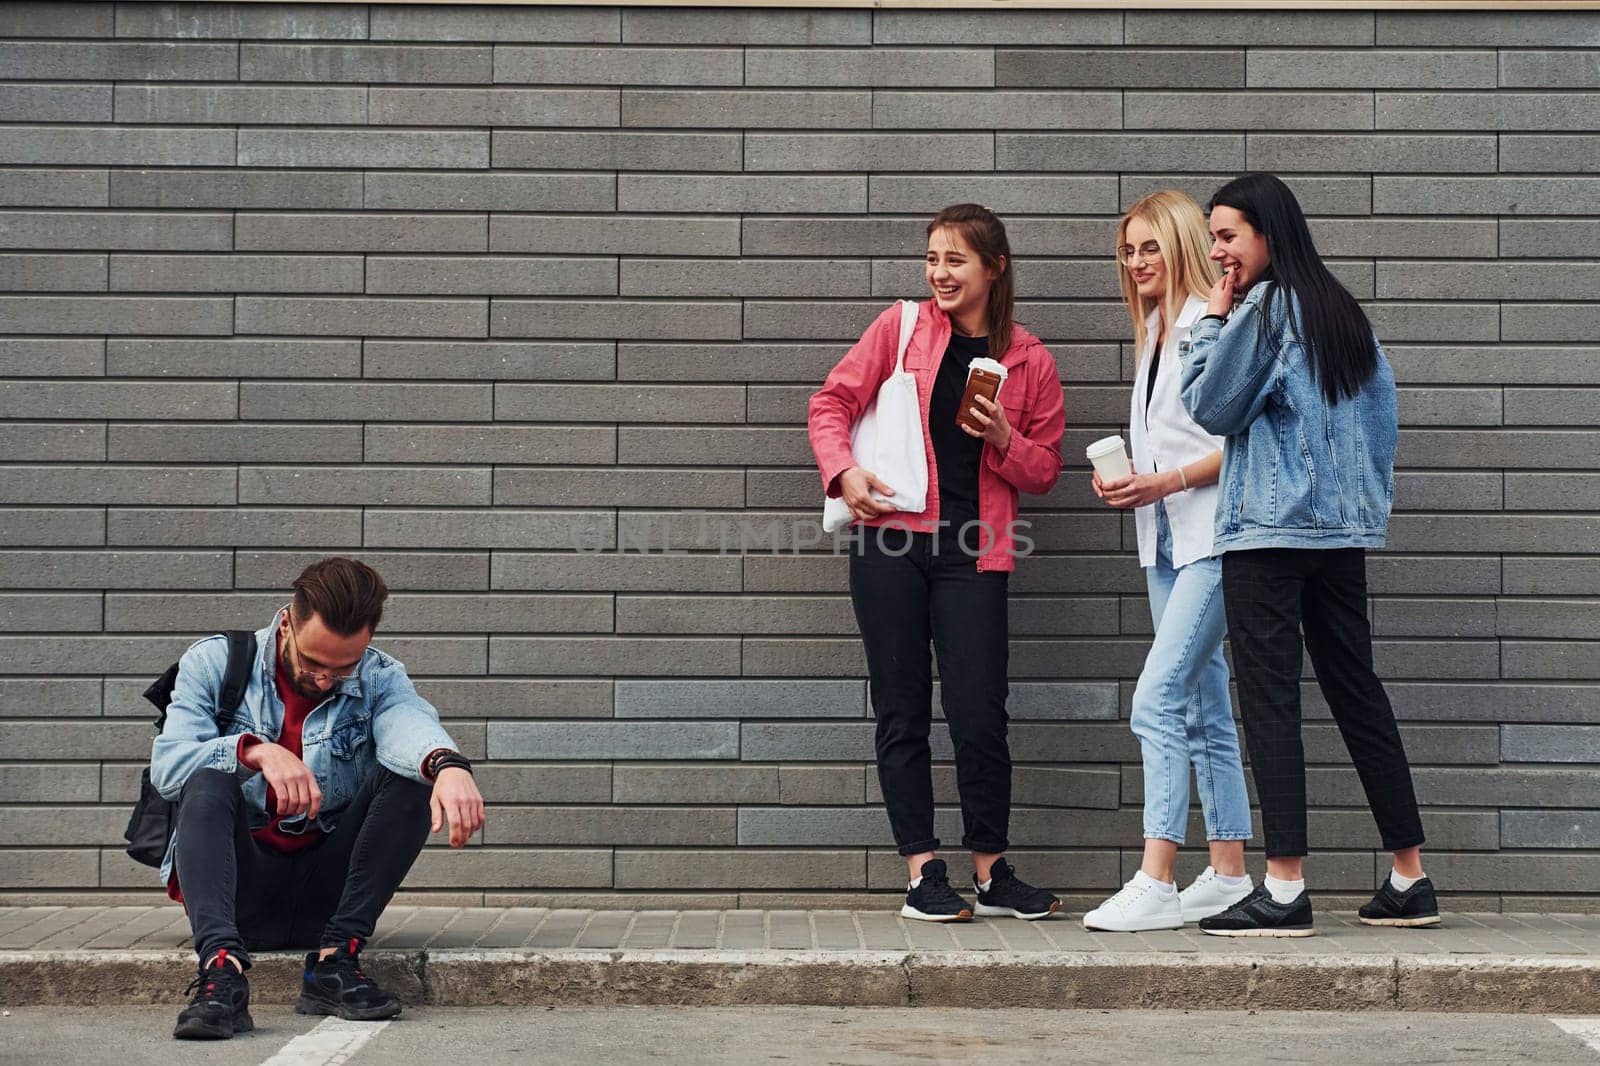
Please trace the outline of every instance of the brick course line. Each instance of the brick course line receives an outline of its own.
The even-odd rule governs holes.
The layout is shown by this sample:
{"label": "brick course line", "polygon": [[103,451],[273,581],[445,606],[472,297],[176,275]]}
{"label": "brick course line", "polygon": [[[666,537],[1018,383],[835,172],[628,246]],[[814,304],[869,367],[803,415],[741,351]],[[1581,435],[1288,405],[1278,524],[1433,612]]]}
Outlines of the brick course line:
{"label": "brick course line", "polygon": [[[1600,301],[1600,12],[1440,10],[976,10],[179,3],[0,5],[0,784],[11,835],[0,839],[0,904],[150,907],[95,942],[171,949],[186,935],[151,874],[122,856],[118,831],[150,741],[137,690],[205,629],[247,623],[311,559],[356,552],[383,568],[396,594],[379,644],[404,658],[491,786],[489,843],[419,860],[404,905],[491,899],[538,906],[472,935],[566,949],[597,921],[588,909],[677,912],[667,941],[757,942],[743,917],[683,917],[682,907],[885,907],[902,885],[877,797],[863,667],[841,563],[820,548],[729,556],[695,540],[696,517],[790,531],[815,518],[820,494],[803,423],[807,396],[890,298],[919,291],[924,218],[946,202],[978,198],[1004,210],[1017,256],[1020,316],[1057,354],[1068,403],[1067,471],[1051,494],[1022,501],[1040,546],[1013,579],[1012,716],[1019,862],[1077,907],[1105,897],[1137,864],[1142,766],[1125,715],[1151,630],[1130,528],[1089,493],[1082,446],[1124,426],[1133,359],[1108,248],[1119,210],[1156,188],[1208,193],[1243,169],[1280,171],[1307,206],[1318,247],[1371,314],[1400,382],[1397,493],[1389,547],[1370,556],[1376,654],[1414,760],[1433,873],[1449,905],[1572,913],[1600,905]],[[1311,677],[1304,678],[1315,893],[1338,909],[1356,904],[1384,868],[1353,774]],[[1461,942],[1557,951],[1587,934],[1469,919]],[[1085,943],[1059,924],[968,935],[1014,951]],[[861,946],[957,943],[860,914],[851,919]],[[938,815],[960,832],[947,732],[936,709]],[[417,950],[448,931],[421,905],[385,933]],[[1197,818],[1177,875],[1191,878],[1205,863]],[[1391,1002],[1427,975],[1390,968]],[[890,982],[907,1001],[920,986],[910,963]],[[668,552],[619,550],[663,529]],[[762,946],[798,934],[763,918]]]}

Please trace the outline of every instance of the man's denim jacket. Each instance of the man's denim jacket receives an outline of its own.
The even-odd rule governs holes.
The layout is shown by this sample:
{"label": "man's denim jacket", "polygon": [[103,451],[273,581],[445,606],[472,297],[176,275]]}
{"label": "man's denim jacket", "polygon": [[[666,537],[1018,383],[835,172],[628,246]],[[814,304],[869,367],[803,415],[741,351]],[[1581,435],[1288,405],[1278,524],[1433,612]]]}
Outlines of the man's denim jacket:
{"label": "man's denim jacket", "polygon": [[1274,281],[1257,282],[1225,323],[1211,316],[1193,326],[1182,381],[1181,400],[1195,421],[1211,433],[1226,436],[1214,549],[1382,547],[1393,500],[1393,464],[1398,434],[1395,379],[1380,345],[1377,370],[1355,395],[1330,406],[1290,317],[1291,293],[1267,300]]}
{"label": "man's denim jacket", "polygon": [[[350,680],[337,685],[307,717],[302,732],[302,759],[315,776],[323,798],[316,826],[330,832],[376,763],[404,777],[426,783],[421,766],[432,750],[458,748],[440,724],[436,709],[417,694],[401,663],[369,645]],[[277,659],[277,633],[286,613],[281,610],[269,626],[257,632],[258,652],[239,710],[219,713],[216,705],[227,660],[227,640],[215,635],[194,643],[183,655],[164,727],[152,744],[151,781],[168,800],[177,800],[188,778],[199,769],[213,768],[240,778],[252,826],[267,825],[265,778],[238,763],[238,747],[244,734],[276,742],[286,714],[274,681]],[[303,816],[281,823],[285,833],[303,832],[310,828]],[[161,870],[162,884],[170,882],[173,850],[170,843]]]}

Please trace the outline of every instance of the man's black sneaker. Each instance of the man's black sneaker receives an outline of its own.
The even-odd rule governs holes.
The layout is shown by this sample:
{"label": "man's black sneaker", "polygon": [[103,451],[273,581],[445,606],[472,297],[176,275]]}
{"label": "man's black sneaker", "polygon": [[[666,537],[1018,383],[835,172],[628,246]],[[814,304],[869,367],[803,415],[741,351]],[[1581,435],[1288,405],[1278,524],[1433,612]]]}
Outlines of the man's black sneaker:
{"label": "man's black sneaker", "polygon": [[922,865],[919,883],[908,890],[905,902],[900,912],[902,917],[926,921],[941,922],[970,921],[973,913],[971,908],[949,883],[947,867],[943,860],[932,859]]}
{"label": "man's black sneaker", "polygon": [[319,961],[315,951],[307,954],[301,995],[295,1006],[296,1014],[333,1015],[345,1020],[364,1021],[392,1018],[401,1013],[402,1005],[398,998],[384,991],[361,971],[357,955],[360,944],[353,938],[347,946],[342,946],[326,959]]}
{"label": "man's black sneaker", "polygon": [[1423,877],[1403,893],[1395,887],[1387,874],[1373,899],[1358,910],[1359,921],[1369,925],[1399,927],[1422,927],[1438,925],[1441,921],[1434,888],[1429,878]]}
{"label": "man's black sneaker", "polygon": [[1303,891],[1289,905],[1279,904],[1273,898],[1265,885],[1261,885],[1238,903],[1218,914],[1201,920],[1198,924],[1201,931],[1208,934],[1233,937],[1308,937],[1314,935],[1312,908],[1308,893]]}
{"label": "man's black sneaker", "polygon": [[1014,869],[1001,857],[992,866],[990,888],[986,891],[978,887],[977,874],[973,875],[977,894],[976,915],[985,917],[1006,916],[1029,920],[1044,918],[1060,908],[1061,901],[1049,892],[1027,884],[1018,877]]}
{"label": "man's black sneaker", "polygon": [[221,948],[209,966],[202,966],[196,979],[185,991],[194,993],[192,1000],[180,1013],[173,1035],[177,1039],[221,1040],[231,1038],[235,1033],[252,1031],[254,1027],[249,1011],[249,991],[246,977],[228,960],[229,952]]}

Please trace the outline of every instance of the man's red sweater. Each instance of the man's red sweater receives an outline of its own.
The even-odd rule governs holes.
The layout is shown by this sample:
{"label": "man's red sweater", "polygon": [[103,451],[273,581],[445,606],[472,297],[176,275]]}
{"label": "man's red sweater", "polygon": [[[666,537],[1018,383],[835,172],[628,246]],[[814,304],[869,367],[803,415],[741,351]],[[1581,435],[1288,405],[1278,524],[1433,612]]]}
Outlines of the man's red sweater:
{"label": "man's red sweater", "polygon": [[[301,695],[293,686],[282,657],[278,657],[275,679],[276,688],[285,709],[283,728],[276,743],[298,757],[303,755],[302,735],[305,721],[309,714],[321,701],[321,696],[313,698]],[[272,816],[265,827],[252,830],[252,836],[259,843],[280,852],[295,852],[317,843],[324,834],[313,826],[301,834],[284,833],[281,828],[282,817]],[[182,896],[175,867],[168,883],[169,898],[182,903]],[[247,733],[241,738],[238,749],[239,757],[261,740]],[[277,799],[274,791],[269,784],[267,791],[266,808],[270,815],[276,809]]]}

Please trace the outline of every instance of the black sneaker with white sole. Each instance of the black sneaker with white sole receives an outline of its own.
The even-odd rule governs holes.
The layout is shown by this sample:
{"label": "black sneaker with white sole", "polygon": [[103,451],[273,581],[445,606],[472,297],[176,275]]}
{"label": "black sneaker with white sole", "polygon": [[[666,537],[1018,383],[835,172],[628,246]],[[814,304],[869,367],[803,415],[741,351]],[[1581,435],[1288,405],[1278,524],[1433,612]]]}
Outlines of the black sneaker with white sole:
{"label": "black sneaker with white sole", "polygon": [[1386,876],[1372,900],[1358,910],[1359,921],[1367,925],[1410,928],[1434,926],[1441,923],[1434,887],[1429,878],[1423,877],[1403,892],[1394,887],[1390,877]]}
{"label": "black sneaker with white sole", "polygon": [[974,873],[974,883],[977,894],[976,915],[988,917],[1002,916],[1030,920],[1043,918],[1061,908],[1061,901],[1049,892],[1027,884],[1018,877],[1014,868],[1002,858],[996,860],[991,870],[991,881],[987,891],[981,889]]}
{"label": "black sneaker with white sole", "polygon": [[973,914],[972,909],[950,884],[946,865],[943,860],[933,859],[924,863],[921,869],[920,880],[914,887],[909,887],[905,902],[900,913],[905,918],[936,922],[971,921]]}
{"label": "black sneaker with white sole", "polygon": [[1308,937],[1314,935],[1312,908],[1308,893],[1303,891],[1289,904],[1278,904],[1265,885],[1261,885],[1238,903],[1218,914],[1201,920],[1198,924],[1201,931],[1213,935],[1235,937]]}

